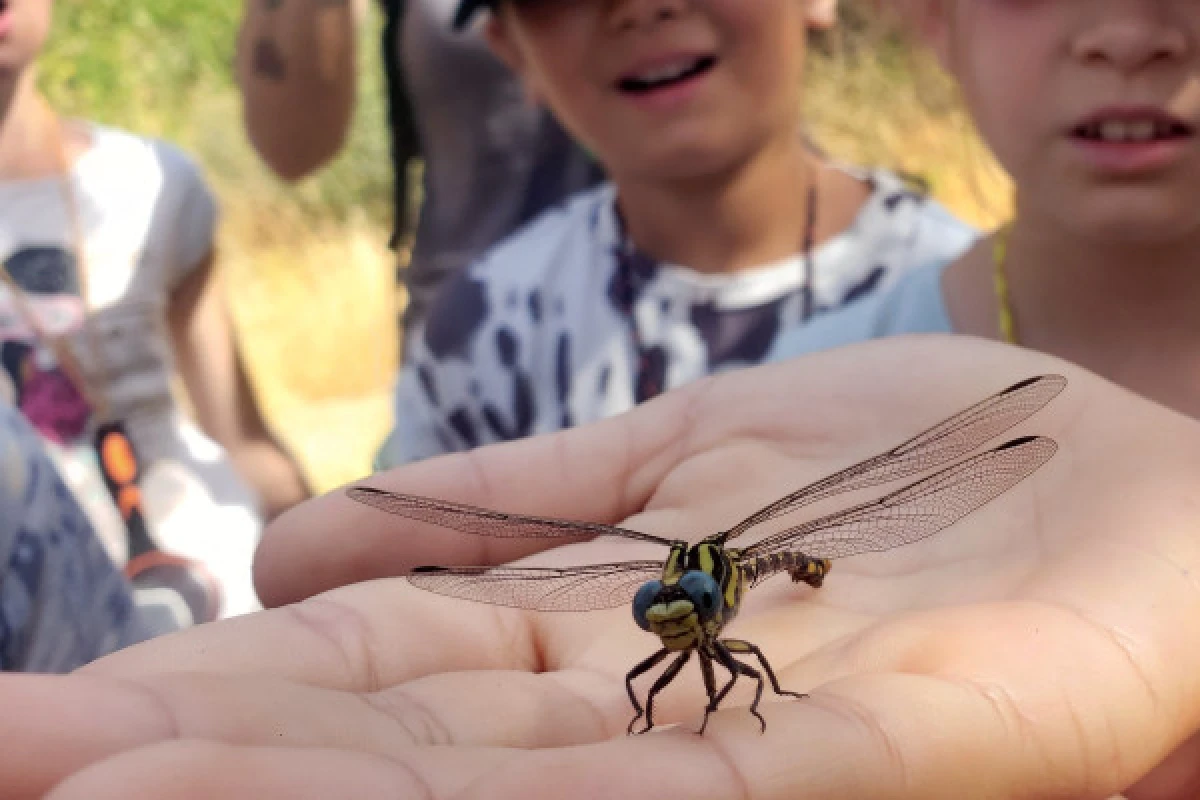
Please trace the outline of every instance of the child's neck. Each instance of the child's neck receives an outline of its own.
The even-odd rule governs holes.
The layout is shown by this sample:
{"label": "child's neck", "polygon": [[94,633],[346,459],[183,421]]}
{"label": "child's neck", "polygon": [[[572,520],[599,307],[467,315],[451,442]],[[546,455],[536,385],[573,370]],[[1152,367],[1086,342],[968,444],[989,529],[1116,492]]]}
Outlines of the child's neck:
{"label": "child's neck", "polygon": [[[1020,345],[1063,357],[1131,389],[1191,415],[1200,418],[1200,234],[1158,248],[1142,243],[1123,247],[1078,237],[1020,219],[1011,230],[1006,265],[1017,338]],[[991,242],[984,242],[947,274],[944,287],[958,331],[997,338],[998,301],[992,285],[993,265]]]}
{"label": "child's neck", "polygon": [[0,83],[0,179],[16,180],[46,177],[61,173],[61,155],[58,144],[60,133],[57,117],[37,90],[33,69],[24,71],[11,82]]}
{"label": "child's neck", "polygon": [[1015,314],[1021,318],[1021,339],[1030,346],[1080,343],[1109,352],[1121,342],[1151,342],[1183,337],[1200,347],[1200,234],[1159,247],[1137,242],[1125,247],[1075,237],[1017,222],[1012,231],[1007,262]]}
{"label": "child's neck", "polygon": [[630,236],[639,249],[661,261],[682,265],[704,273],[730,273],[771,263],[801,251],[808,219],[809,185],[818,180],[818,210],[814,241],[820,241],[846,212],[843,208],[831,212],[835,200],[846,206],[846,186],[836,186],[838,198],[828,196],[835,180],[831,173],[823,175],[818,161],[797,135],[766,149],[756,157],[725,174],[701,180],[670,183],[617,179],[619,203]]}

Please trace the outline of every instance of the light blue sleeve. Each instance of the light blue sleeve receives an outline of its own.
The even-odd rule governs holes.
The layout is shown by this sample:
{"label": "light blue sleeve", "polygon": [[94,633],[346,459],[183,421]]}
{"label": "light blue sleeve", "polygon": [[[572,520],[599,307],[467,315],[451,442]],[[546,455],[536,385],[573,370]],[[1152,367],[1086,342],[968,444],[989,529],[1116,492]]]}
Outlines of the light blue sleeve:
{"label": "light blue sleeve", "polygon": [[809,323],[780,334],[768,355],[767,361],[778,361],[868,340],[898,335],[921,333],[953,333],[953,328],[944,304],[941,288],[941,276],[947,264],[939,263],[915,269],[904,275],[889,289],[869,295],[842,309],[821,316]]}
{"label": "light blue sleeve", "polygon": [[0,671],[67,672],[117,649],[149,637],[149,633],[133,600],[130,586],[118,570],[44,450],[37,435],[13,407],[0,402]]}

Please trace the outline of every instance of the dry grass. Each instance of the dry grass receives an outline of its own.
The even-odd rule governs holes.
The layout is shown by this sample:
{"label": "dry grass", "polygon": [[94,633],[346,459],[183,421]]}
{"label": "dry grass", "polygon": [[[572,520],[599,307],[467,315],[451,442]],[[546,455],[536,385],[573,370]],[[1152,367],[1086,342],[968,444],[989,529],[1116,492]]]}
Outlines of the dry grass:
{"label": "dry grass", "polygon": [[221,235],[233,314],[241,335],[243,353],[268,419],[301,461],[313,486],[325,491],[367,474],[375,448],[390,428],[390,391],[398,356],[394,256],[382,246],[383,232],[357,220],[343,226],[320,229],[284,226],[291,234],[287,241],[256,241],[255,246],[245,246],[240,224],[228,224]]}
{"label": "dry grass", "polygon": [[806,120],[818,142],[836,157],[856,164],[884,166],[926,179],[934,196],[966,220],[987,229],[1010,216],[1011,185],[976,135],[970,121],[958,101],[950,81],[919,53],[893,54],[859,46],[854,54],[812,58],[806,90]]}

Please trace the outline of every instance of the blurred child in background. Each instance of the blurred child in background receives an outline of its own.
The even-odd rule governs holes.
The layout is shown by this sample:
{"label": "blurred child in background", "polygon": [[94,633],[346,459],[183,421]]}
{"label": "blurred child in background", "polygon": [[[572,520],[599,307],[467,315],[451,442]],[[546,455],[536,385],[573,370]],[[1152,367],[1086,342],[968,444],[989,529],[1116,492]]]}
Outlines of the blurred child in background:
{"label": "blurred child in background", "polygon": [[885,287],[914,266],[951,259],[969,245],[974,232],[886,170],[866,170],[828,163],[806,146],[802,133],[802,93],[807,35],[836,21],[834,0],[578,0],[563,2],[465,0],[457,18],[464,24],[480,6],[492,7],[486,30],[494,49],[520,77],[528,95],[549,107],[568,130],[597,156],[613,182],[576,196],[500,244],[445,287],[412,343],[398,392],[395,430],[380,460],[388,465],[558,429],[619,413],[659,393],[720,370],[759,363],[780,334]]}
{"label": "blurred child in background", "polygon": [[1200,376],[1192,356],[1200,353],[1200,125],[1200,6],[1190,0],[1065,0],[1007,3],[978,0],[912,0],[909,5],[940,59],[957,80],[979,130],[1015,183],[1015,219],[957,259],[947,258],[906,275],[894,287],[863,304],[782,337],[772,357],[782,358],[867,338],[917,332],[956,332],[1002,340],[1064,357],[1177,410],[1200,418]]}
{"label": "blurred child in background", "polygon": [[[297,467],[266,431],[242,369],[214,263],[215,203],[194,164],[174,147],[86,121],[60,118],[37,89],[35,64],[50,29],[53,0],[8,0],[0,3],[0,294],[0,397],[19,408],[36,429],[118,564],[155,546],[197,560],[213,574],[224,595],[227,614],[256,608],[249,567],[265,513],[274,514],[308,494]],[[114,449],[111,464],[99,448],[98,431],[112,428],[138,455],[137,492],[124,485],[135,478],[124,458]],[[181,414],[170,388],[177,364],[204,435]],[[135,505],[147,524],[150,542],[130,530],[129,519]]]}

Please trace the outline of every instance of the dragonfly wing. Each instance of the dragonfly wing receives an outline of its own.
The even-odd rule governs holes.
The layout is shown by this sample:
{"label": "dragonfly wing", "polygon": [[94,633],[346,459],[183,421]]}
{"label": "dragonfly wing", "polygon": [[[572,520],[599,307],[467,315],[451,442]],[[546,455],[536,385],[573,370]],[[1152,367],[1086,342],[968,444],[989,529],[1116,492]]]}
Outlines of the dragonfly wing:
{"label": "dragonfly wing", "polygon": [[1049,460],[1057,449],[1056,443],[1049,438],[1030,436],[1016,439],[955,465],[879,499],[791,528],[752,545],[742,552],[746,559],[794,549],[812,558],[833,559],[871,551],[883,551],[919,540],[944,529],[1014,486]]}
{"label": "dragonfly wing", "polygon": [[942,465],[966,454],[1021,422],[1043,407],[1066,387],[1067,380],[1060,375],[1043,375],[1021,381],[936,425],[893,449],[842,470],[806,486],[770,504],[731,528],[725,537],[726,541],[741,535],[752,527],[803,506],[840,493],[895,480]]}
{"label": "dragonfly wing", "polygon": [[660,561],[627,561],[617,563],[588,565],[562,568],[476,567],[421,567],[408,576],[409,582],[418,587],[438,594],[497,605],[542,611],[586,611],[618,607],[631,602],[638,588],[647,582],[661,578],[664,564]]}
{"label": "dragonfly wing", "polygon": [[640,532],[603,524],[514,514],[420,496],[387,491],[368,487],[352,487],[345,492],[352,499],[391,514],[437,525],[470,534],[503,538],[548,538],[603,535],[650,542],[670,547],[671,541]]}

